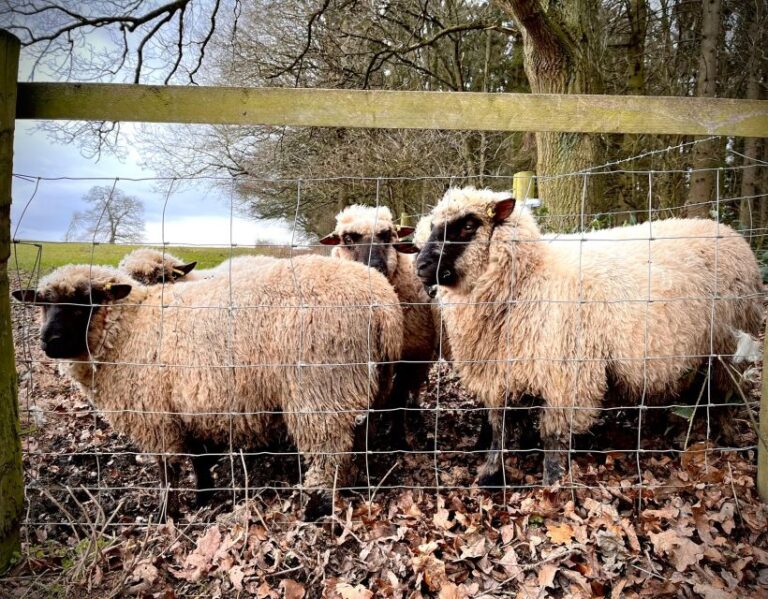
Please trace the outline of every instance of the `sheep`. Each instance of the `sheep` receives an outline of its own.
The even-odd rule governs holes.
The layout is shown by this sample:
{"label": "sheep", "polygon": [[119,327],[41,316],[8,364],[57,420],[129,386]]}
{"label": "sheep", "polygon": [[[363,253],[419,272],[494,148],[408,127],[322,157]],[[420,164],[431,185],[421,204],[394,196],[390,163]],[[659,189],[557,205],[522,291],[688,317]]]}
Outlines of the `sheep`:
{"label": "sheep", "polygon": [[396,367],[390,407],[401,410],[391,437],[401,443],[405,443],[405,407],[418,407],[418,397],[427,380],[432,363],[437,359],[438,338],[431,301],[415,272],[414,256],[398,251],[398,247],[409,248],[411,244],[400,244],[399,237],[409,236],[414,230],[410,227],[396,226],[389,208],[358,205],[350,205],[336,215],[336,226],[333,232],[319,240],[321,244],[334,246],[331,255],[336,258],[359,262],[379,271],[389,280],[398,296],[404,315],[404,334],[402,360]]}
{"label": "sheep", "polygon": [[[641,403],[682,391],[692,377],[686,376],[707,362],[710,355],[733,355],[739,330],[756,337],[761,327],[763,290],[759,270],[747,242],[728,226],[704,219],[675,219],[622,231],[622,245],[544,241],[533,216],[520,208],[508,194],[470,188],[450,188],[431,213],[431,235],[417,257],[417,273],[426,285],[438,287],[457,368],[464,385],[492,410],[493,448],[480,471],[479,484],[487,484],[503,473],[500,450],[503,421],[498,409],[527,395],[540,398],[545,406],[538,425],[544,446],[544,482],[549,485],[564,473],[562,458],[571,434],[586,433],[595,421],[608,390]],[[713,388],[727,390],[729,383],[725,365],[713,361]],[[629,235],[645,236],[645,240],[631,241]]]}
{"label": "sheep", "polygon": [[211,269],[199,270],[192,272],[198,262],[187,263],[170,253],[150,248],[140,248],[125,255],[118,265],[118,269],[125,272],[135,280],[145,285],[193,281],[211,278],[215,276],[226,276],[270,263],[277,258],[270,256],[259,256],[246,255],[238,256],[228,259]]}
{"label": "sheep", "polygon": [[124,256],[118,265],[118,269],[126,273],[135,280],[145,285],[153,285],[163,283],[170,283],[182,280],[190,280],[197,277],[192,272],[198,262],[186,263],[171,253],[150,248],[138,248]]}
{"label": "sheep", "polygon": [[[318,256],[309,256],[275,261],[248,277],[216,278],[165,287],[141,285],[114,267],[75,265],[61,267],[42,279],[37,289],[17,290],[12,294],[17,300],[43,303],[42,350],[51,358],[67,361],[64,367],[118,431],[127,435],[146,453],[157,453],[163,486],[176,487],[180,453],[193,453],[196,447],[253,446],[270,441],[281,421],[309,465],[302,484],[311,492],[305,515],[312,520],[326,513],[330,506],[330,488],[348,481],[356,421],[389,392],[392,365],[400,356],[402,341],[402,314],[397,297],[386,279],[361,265]],[[192,457],[199,490],[211,487],[209,455]],[[169,498],[169,512],[178,511],[176,494]]]}

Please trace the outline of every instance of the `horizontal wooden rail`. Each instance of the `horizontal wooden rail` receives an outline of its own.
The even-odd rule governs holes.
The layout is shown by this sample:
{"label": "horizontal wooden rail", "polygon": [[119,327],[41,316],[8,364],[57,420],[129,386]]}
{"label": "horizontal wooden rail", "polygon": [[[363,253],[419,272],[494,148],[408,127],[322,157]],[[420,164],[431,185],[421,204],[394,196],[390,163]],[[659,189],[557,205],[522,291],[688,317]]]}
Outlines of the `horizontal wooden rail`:
{"label": "horizontal wooden rail", "polygon": [[518,131],[548,131],[704,135],[725,135],[768,138],[768,101],[696,98],[581,95],[376,91],[275,88],[245,88],[111,84],[20,83],[18,87],[17,119],[87,120],[265,125]]}

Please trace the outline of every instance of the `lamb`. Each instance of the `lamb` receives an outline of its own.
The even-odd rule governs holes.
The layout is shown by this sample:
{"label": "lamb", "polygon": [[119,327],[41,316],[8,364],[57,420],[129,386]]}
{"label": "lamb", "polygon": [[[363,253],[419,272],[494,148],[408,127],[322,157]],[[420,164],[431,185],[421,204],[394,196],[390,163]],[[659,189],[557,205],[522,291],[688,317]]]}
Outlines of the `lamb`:
{"label": "lamb", "polygon": [[[622,245],[583,243],[544,241],[533,216],[520,208],[508,194],[470,188],[450,188],[431,213],[431,235],[417,257],[417,271],[424,284],[438,287],[458,372],[464,385],[492,410],[493,448],[480,472],[479,484],[489,484],[502,472],[500,407],[518,402],[525,394],[542,399],[544,407],[539,426],[545,450],[543,479],[549,485],[564,473],[562,458],[571,434],[585,433],[593,425],[608,390],[642,403],[684,390],[691,377],[686,376],[708,362],[710,355],[733,355],[739,331],[756,336],[761,328],[763,291],[759,269],[747,242],[728,226],[704,219],[678,219],[637,226],[635,231],[622,231]],[[725,390],[730,384],[724,364],[712,361],[713,388]],[[646,236],[645,240],[629,242],[627,235]],[[654,238],[648,241],[649,226]]]}
{"label": "lamb", "polygon": [[191,272],[196,267],[196,262],[186,263],[171,253],[150,248],[139,248],[125,255],[118,265],[118,269],[126,273],[135,280],[145,285],[153,285],[163,283],[172,283],[183,279],[187,281],[197,277]]}
{"label": "lamb", "polygon": [[[42,348],[49,357],[67,361],[63,366],[119,432],[126,434],[145,452],[157,454],[163,486],[176,487],[179,473],[179,453],[195,453],[203,443],[205,448],[252,447],[271,441],[281,422],[309,464],[302,483],[311,492],[306,514],[311,520],[325,514],[330,506],[330,489],[349,480],[356,419],[389,393],[392,365],[400,356],[402,341],[402,314],[397,297],[386,279],[361,265],[318,256],[309,256],[275,261],[259,270],[258,276],[208,279],[165,287],[140,285],[123,273],[110,267],[71,265],[59,268],[40,281],[37,290],[15,290],[15,299],[43,303]],[[192,458],[199,489],[211,488],[210,456],[198,455]],[[176,494],[169,497],[169,512],[178,510]]]}
{"label": "lamb", "polygon": [[414,231],[411,227],[396,226],[389,208],[351,205],[336,215],[336,226],[334,231],[320,240],[321,244],[334,246],[331,255],[340,259],[359,262],[379,271],[389,280],[398,296],[404,315],[404,334],[402,360],[396,367],[394,384],[390,406],[401,411],[402,417],[395,419],[396,428],[390,436],[400,442],[405,442],[405,407],[418,407],[418,398],[427,378],[432,364],[437,358],[438,334],[431,301],[415,272],[414,256],[398,251],[398,247],[408,248],[411,244],[400,244],[399,237],[406,237]]}

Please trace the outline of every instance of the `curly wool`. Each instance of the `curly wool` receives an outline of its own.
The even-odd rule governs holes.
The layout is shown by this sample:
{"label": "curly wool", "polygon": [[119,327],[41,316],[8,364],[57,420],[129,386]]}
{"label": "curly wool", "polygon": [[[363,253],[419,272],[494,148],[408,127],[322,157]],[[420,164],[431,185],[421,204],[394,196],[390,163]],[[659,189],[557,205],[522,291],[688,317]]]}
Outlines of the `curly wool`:
{"label": "curly wool", "polygon": [[394,221],[392,214],[389,208],[384,206],[375,207],[355,204],[348,206],[336,215],[336,227],[334,232],[340,235],[353,232],[365,235],[373,235],[383,231],[390,230],[396,233]]}
{"label": "curly wool", "polygon": [[[489,208],[509,194],[466,188],[449,190],[429,216],[436,226],[472,212],[483,224],[455,265],[462,278],[457,286],[439,288],[456,367],[464,384],[488,407],[499,407],[528,395],[542,398],[545,404],[540,423],[542,435],[558,438],[587,431],[595,420],[610,383],[625,396],[651,399],[683,390],[689,373],[702,365],[710,354],[730,355],[735,350],[736,330],[758,335],[761,325],[762,282],[756,262],[747,242],[730,227],[704,219],[674,219],[622,229],[611,242],[543,239],[533,216],[519,205],[506,221],[493,228]],[[713,363],[715,380],[728,378],[718,363]]]}
{"label": "curly wool", "polygon": [[[178,279],[173,270],[186,263],[171,253],[150,248],[139,248],[127,254],[118,264],[118,269],[126,273],[135,280],[145,285],[151,285],[174,282]],[[196,272],[185,274],[182,280],[195,280],[199,278]]]}
{"label": "curly wool", "polygon": [[[303,481],[307,487],[331,488],[338,465],[338,485],[348,477],[356,416],[364,413],[388,390],[387,366],[401,357],[402,315],[396,295],[384,277],[360,265],[313,255],[289,260],[275,260],[255,276],[211,279],[163,288],[135,285],[126,299],[97,309],[91,321],[88,339],[92,354],[66,364],[68,371],[117,430],[131,437],[144,451],[175,454],[187,451],[191,439],[222,447],[266,444],[278,433],[281,417],[299,450],[310,462]],[[38,291],[59,302],[84,284],[133,283],[126,274],[107,267],[71,266],[58,269],[42,280]]]}

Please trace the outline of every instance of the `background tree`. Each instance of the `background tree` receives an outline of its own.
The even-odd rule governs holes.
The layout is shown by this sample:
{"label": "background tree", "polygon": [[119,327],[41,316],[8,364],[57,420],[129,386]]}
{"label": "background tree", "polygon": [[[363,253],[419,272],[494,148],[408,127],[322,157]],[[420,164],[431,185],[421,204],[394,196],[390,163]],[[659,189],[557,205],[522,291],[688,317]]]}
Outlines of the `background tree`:
{"label": "background tree", "polygon": [[[355,0],[253,0],[245,4],[235,0],[121,0],[0,2],[0,22],[21,36],[40,76],[63,79],[358,89],[636,94],[683,96],[703,95],[706,88],[730,97],[765,97],[768,30],[764,1],[740,0],[395,0],[380,3]],[[536,167],[543,177],[538,192],[549,214],[569,215],[555,226],[572,226],[581,207],[584,180],[581,176],[545,177],[574,172],[638,155],[642,157],[625,164],[626,172],[597,173],[587,180],[587,225],[610,224],[647,216],[648,206],[676,215],[715,197],[712,185],[705,194],[689,169],[702,164],[735,165],[733,150],[745,155],[744,161],[764,160],[768,150],[763,142],[735,139],[679,147],[691,138],[664,135],[509,134],[474,132],[351,130],[261,127],[176,127],[169,136],[153,128],[143,143],[150,152],[147,164],[162,174],[180,176],[217,173],[231,176],[243,208],[254,216],[295,218],[310,232],[327,233],[335,209],[354,201],[390,203],[396,210],[416,215],[436,200],[447,183],[509,186],[511,173]],[[719,198],[765,193],[765,168],[727,171],[720,181]],[[767,223],[766,202],[726,205],[720,216],[756,230]],[[88,137],[82,124],[54,128],[67,141],[95,140],[92,152],[113,144],[117,126],[104,122]],[[300,201],[295,179],[302,179]]]}
{"label": "background tree", "polygon": [[122,242],[140,242],[144,234],[144,205],[138,198],[126,194],[120,190],[109,186],[93,186],[82,199],[91,206],[88,210],[75,212],[65,235],[65,241],[93,241],[104,242],[112,244]]}

